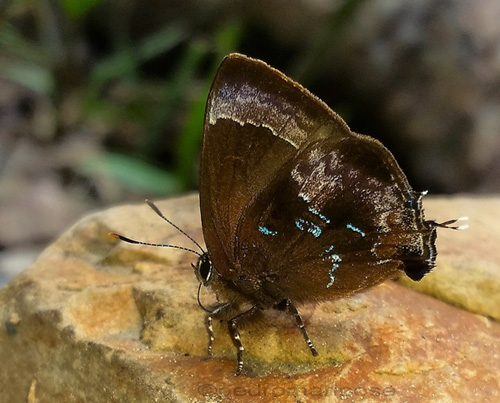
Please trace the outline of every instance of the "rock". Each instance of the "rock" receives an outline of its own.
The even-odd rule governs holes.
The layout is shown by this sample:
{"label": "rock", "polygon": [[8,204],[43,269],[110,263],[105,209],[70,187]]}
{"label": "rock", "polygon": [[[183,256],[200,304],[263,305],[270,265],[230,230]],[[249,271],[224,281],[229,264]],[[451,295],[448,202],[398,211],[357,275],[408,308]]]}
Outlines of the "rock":
{"label": "rock", "polygon": [[[188,239],[160,219],[145,205],[117,207],[88,216],[66,232],[39,257],[35,264],[0,291],[0,315],[3,325],[0,331],[0,380],[1,400],[6,402],[91,401],[145,402],[152,401],[333,401],[343,399],[373,401],[498,401],[500,388],[499,323],[390,281],[348,299],[298,307],[320,355],[312,357],[293,321],[279,312],[268,312],[260,325],[241,328],[241,336],[246,348],[244,374],[235,378],[235,350],[227,334],[225,324],[217,324],[213,358],[206,354],[208,338],[204,324],[204,312],[197,306],[196,295],[198,284],[190,265],[197,257],[187,251],[126,244],[106,235],[111,230],[140,240],[194,247]],[[462,271],[480,267],[468,258],[480,255],[493,266],[496,251],[486,248],[472,252],[465,245],[471,238],[480,243],[484,228],[479,223],[495,222],[492,200],[459,198],[429,199],[425,200],[429,216],[443,221],[461,214],[464,206],[475,213],[469,232],[440,231],[437,277],[442,265]],[[164,214],[196,239],[202,239],[196,195],[158,202]],[[204,305],[210,305],[214,297],[205,289],[200,296]],[[480,299],[484,288],[475,287],[475,294],[469,300]]]}

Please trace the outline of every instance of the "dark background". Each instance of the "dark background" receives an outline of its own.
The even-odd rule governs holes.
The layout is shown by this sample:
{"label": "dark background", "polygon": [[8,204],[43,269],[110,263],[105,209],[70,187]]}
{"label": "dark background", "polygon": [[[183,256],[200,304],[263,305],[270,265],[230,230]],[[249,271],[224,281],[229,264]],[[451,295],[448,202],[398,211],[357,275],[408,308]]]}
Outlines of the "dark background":
{"label": "dark background", "polygon": [[500,23],[500,2],[493,0],[474,1],[388,0],[311,0],[223,1],[13,0],[0,2],[0,284],[29,265],[42,249],[84,214],[113,205],[152,199],[197,189],[198,158],[205,101],[215,71],[223,57],[234,50],[261,59],[303,84],[340,114],[354,130],[380,139],[395,155],[414,188],[435,193],[473,193],[498,192],[500,188]]}

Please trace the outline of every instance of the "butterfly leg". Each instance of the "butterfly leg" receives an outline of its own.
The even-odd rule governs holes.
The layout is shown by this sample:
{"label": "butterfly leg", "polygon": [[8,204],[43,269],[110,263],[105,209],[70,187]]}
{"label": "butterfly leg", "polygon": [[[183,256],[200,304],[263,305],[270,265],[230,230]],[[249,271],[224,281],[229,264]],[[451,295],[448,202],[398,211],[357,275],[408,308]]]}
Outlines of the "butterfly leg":
{"label": "butterfly leg", "polygon": [[218,306],[206,316],[206,324],[209,337],[208,350],[208,355],[212,357],[213,347],[213,343],[215,339],[212,322],[213,318],[219,316],[223,315],[225,311],[227,311],[231,304],[229,303],[225,303]]}
{"label": "butterfly leg", "polygon": [[294,316],[297,325],[303,336],[305,341],[309,348],[313,356],[318,356],[318,353],[315,348],[307,332],[304,324],[298,311],[291,301],[291,300],[287,298],[282,301],[274,306],[278,310],[286,311],[290,314]]}
{"label": "butterfly leg", "polygon": [[238,330],[238,323],[244,318],[248,318],[258,310],[258,306],[254,305],[249,309],[239,314],[231,319],[228,324],[229,332],[232,338],[234,344],[237,348],[237,367],[235,375],[237,376],[241,374],[243,366],[243,354],[244,348],[241,342],[240,334]]}

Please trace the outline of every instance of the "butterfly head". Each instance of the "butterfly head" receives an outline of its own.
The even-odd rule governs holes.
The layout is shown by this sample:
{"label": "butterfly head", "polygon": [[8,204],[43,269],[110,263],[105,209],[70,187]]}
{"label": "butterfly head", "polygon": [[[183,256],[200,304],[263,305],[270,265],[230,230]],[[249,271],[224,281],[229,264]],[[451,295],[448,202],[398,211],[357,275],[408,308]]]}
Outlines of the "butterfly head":
{"label": "butterfly head", "polygon": [[205,252],[199,256],[198,260],[197,260],[196,264],[192,264],[196,276],[199,282],[204,286],[208,286],[216,276],[216,272],[214,269],[208,253]]}

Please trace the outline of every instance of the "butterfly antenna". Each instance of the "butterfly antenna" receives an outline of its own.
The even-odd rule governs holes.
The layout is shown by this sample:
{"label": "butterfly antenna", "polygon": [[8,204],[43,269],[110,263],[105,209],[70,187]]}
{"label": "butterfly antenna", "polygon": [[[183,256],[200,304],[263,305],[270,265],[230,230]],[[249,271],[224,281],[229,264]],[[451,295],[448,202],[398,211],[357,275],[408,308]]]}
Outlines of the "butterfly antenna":
{"label": "butterfly antenna", "polygon": [[198,304],[204,311],[208,313],[212,313],[212,311],[204,307],[202,303],[201,304],[200,295],[202,284],[203,283],[200,283],[198,289],[197,296],[197,300]]}
{"label": "butterfly antenna", "polygon": [[203,253],[205,253],[205,250],[201,247],[199,243],[188,234],[177,226],[173,222],[166,218],[156,205],[151,201],[147,199],[146,198],[146,202],[153,211],[165,221],[185,236],[195,244],[202,252]]}
{"label": "butterfly antenna", "polygon": [[439,227],[457,230],[464,230],[468,228],[470,226],[467,224],[459,225],[455,226],[451,226],[451,225],[460,221],[468,221],[468,217],[459,217],[461,218],[446,221],[441,223],[435,223],[435,225]]}
{"label": "butterfly antenna", "polygon": [[111,232],[107,234],[114,238],[116,238],[128,243],[159,247],[165,247],[178,249],[190,252],[197,255],[198,256],[202,256],[199,252],[192,249],[175,245],[150,243],[139,241],[132,239],[116,233]]}

